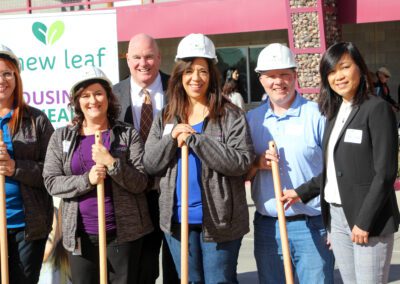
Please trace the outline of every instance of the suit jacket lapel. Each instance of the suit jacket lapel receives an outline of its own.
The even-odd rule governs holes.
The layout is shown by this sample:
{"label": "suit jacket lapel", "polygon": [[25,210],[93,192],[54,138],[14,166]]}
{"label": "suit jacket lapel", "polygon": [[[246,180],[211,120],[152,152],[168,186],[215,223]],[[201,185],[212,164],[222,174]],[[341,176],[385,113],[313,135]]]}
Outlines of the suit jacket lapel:
{"label": "suit jacket lapel", "polygon": [[133,125],[134,124],[131,104],[132,104],[131,96],[130,91],[131,93],[131,86],[130,82],[131,78],[129,77],[125,79],[121,85],[121,94],[128,94],[126,95],[122,95],[120,96],[121,100],[120,105],[126,109],[121,110],[124,114],[123,121]]}
{"label": "suit jacket lapel", "polygon": [[337,116],[336,116],[330,120],[328,120],[326,125],[324,133],[322,147],[323,145],[324,152],[327,148],[328,143],[334,124],[335,126],[335,123]]}

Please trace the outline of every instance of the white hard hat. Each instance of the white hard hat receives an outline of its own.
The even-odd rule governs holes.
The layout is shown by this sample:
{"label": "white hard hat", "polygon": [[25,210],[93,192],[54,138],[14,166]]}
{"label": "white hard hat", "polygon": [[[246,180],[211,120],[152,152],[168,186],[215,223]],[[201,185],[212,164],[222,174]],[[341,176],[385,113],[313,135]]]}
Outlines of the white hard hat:
{"label": "white hard hat", "polygon": [[70,92],[72,96],[74,96],[76,91],[78,91],[78,86],[87,81],[96,79],[101,80],[105,82],[112,88],[112,84],[105,74],[100,68],[92,66],[85,66],[81,68],[80,72],[78,72],[78,76],[79,76],[74,84],[71,88]]}
{"label": "white hard hat", "polygon": [[258,57],[256,70],[254,71],[259,72],[272,70],[283,69],[296,68],[297,66],[294,55],[291,50],[287,47],[281,44],[277,43],[273,43],[265,47],[260,53]]}
{"label": "white hard hat", "polygon": [[194,34],[192,33],[183,38],[180,42],[178,46],[177,53],[174,61],[185,58],[197,57],[208,58],[213,60],[215,65],[218,61],[216,54],[215,47],[212,41],[206,36],[202,34]]}
{"label": "white hard hat", "polygon": [[18,58],[11,49],[6,46],[2,44],[0,44],[0,57],[6,58],[9,59],[17,66],[18,70],[20,70],[20,63]]}

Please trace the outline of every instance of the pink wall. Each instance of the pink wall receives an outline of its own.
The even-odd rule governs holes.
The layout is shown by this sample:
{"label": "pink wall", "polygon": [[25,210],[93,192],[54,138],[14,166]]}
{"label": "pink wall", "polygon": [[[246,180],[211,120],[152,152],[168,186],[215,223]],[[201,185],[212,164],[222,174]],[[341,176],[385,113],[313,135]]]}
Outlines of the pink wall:
{"label": "pink wall", "polygon": [[[287,29],[287,14],[284,0],[182,0],[162,3],[116,8],[117,12],[118,41],[128,41],[132,35],[142,32],[147,33],[157,38],[168,38],[181,37],[191,33],[217,34],[247,32],[269,30]],[[339,21],[344,24],[351,23],[363,23],[389,21],[400,21],[400,0],[338,0],[339,14]]]}
{"label": "pink wall", "polygon": [[396,21],[400,20],[400,0],[338,0],[339,14],[339,18],[340,22],[344,24],[355,23],[370,23],[375,22]]}
{"label": "pink wall", "polygon": [[184,0],[182,1],[168,2],[156,4],[116,8],[117,12],[118,41],[128,41],[132,35],[141,32],[147,33],[156,38],[166,38],[181,37],[191,33],[197,33],[214,34],[247,32],[265,30],[287,29],[286,10],[284,0]]}

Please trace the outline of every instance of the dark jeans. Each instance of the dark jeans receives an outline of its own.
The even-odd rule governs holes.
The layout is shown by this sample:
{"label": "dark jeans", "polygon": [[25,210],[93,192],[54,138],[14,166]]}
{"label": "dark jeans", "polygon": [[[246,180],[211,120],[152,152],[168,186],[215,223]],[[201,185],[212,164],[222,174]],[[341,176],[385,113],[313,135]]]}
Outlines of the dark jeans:
{"label": "dark jeans", "polygon": [[178,284],[180,283],[169,248],[164,238],[164,234],[159,227],[159,208],[158,203],[159,193],[155,190],[151,190],[146,195],[151,219],[154,227],[154,231],[143,238],[143,243],[138,270],[138,277],[137,283],[142,284],[154,284],[159,275],[159,257],[161,245],[162,243],[162,258],[163,280],[163,284]]}
{"label": "dark jeans", "polygon": [[[117,243],[115,237],[107,237],[107,263],[108,283],[117,284],[122,284],[133,283],[129,280],[131,275],[131,264],[133,267],[138,266],[140,252],[142,245],[142,238],[134,241],[122,243]],[[73,255],[70,251],[68,254],[71,269],[72,283],[77,284],[99,284],[99,256],[98,235],[89,235],[85,233],[80,233],[81,245],[81,255]]]}
{"label": "dark jeans", "polygon": [[26,241],[24,236],[25,232],[23,227],[22,229],[8,229],[8,252],[9,256],[8,260],[9,272],[9,284],[35,284],[38,282],[47,238],[33,241]]}

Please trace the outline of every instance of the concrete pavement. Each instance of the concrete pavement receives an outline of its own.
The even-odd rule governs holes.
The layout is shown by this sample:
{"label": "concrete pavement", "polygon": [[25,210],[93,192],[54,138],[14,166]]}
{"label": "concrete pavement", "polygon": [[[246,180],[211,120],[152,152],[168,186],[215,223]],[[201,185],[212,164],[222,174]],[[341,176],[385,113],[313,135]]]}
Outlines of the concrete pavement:
{"label": "concrete pavement", "polygon": [[[239,256],[238,265],[238,277],[239,283],[248,284],[253,284],[258,283],[257,270],[253,252],[254,231],[253,230],[252,220],[254,215],[255,207],[252,201],[249,188],[247,188],[247,197],[249,209],[250,223],[250,232],[243,237],[242,245]],[[394,249],[392,258],[390,271],[389,278],[389,283],[393,284],[395,283],[400,284],[400,233],[396,233],[395,238]],[[335,272],[335,284],[343,284],[338,269],[336,267]],[[396,194],[398,202],[400,199],[400,191],[397,191]],[[160,276],[156,284],[162,284],[162,280]]]}

